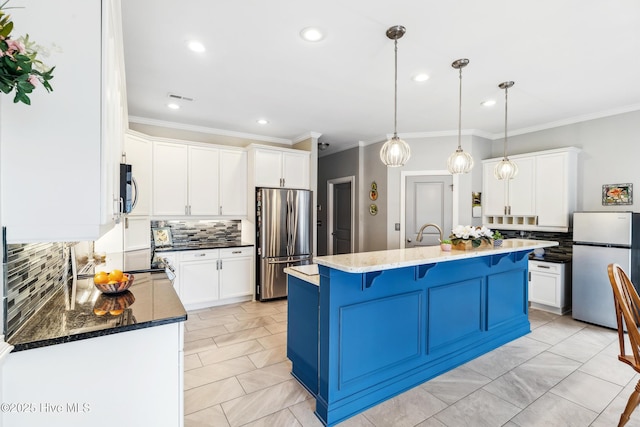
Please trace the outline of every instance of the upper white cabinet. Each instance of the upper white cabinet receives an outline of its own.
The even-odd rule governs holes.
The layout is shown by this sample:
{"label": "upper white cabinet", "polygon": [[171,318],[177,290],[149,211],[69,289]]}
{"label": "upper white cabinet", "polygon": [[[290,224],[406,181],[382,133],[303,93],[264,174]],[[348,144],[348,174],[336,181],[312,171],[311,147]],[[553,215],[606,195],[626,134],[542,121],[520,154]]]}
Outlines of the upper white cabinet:
{"label": "upper white cabinet", "polygon": [[125,137],[124,146],[125,162],[132,165],[132,173],[134,180],[135,191],[134,195],[135,205],[130,214],[136,216],[149,216],[151,212],[152,180],[152,140],[139,135],[126,132]]}
{"label": "upper white cabinet", "polygon": [[309,189],[310,153],[305,151],[289,149],[282,149],[271,147],[266,148],[254,146],[250,148],[250,158],[249,162],[253,179],[253,187],[278,187],[302,189]]}
{"label": "upper white cabinet", "polygon": [[568,231],[571,213],[575,210],[576,202],[577,148],[572,147],[513,156],[509,158],[518,165],[519,173],[513,180],[499,181],[493,175],[494,167],[501,159],[491,159],[483,161],[483,223],[492,228],[551,231]]}
{"label": "upper white cabinet", "polygon": [[114,226],[119,207],[119,165],[126,119],[126,99],[119,0],[62,0],[51,2],[25,0],[20,2],[19,7],[11,10],[16,36],[25,34],[42,46],[57,46],[44,61],[49,66],[55,66],[52,93],[39,86],[30,96],[32,105],[14,104],[12,94],[0,96],[0,153],[2,222],[7,228],[7,240],[11,242],[95,240]]}
{"label": "upper white cabinet", "polygon": [[246,216],[247,196],[247,154],[244,150],[224,149],[209,146],[159,141],[155,141],[153,149],[153,216]]}

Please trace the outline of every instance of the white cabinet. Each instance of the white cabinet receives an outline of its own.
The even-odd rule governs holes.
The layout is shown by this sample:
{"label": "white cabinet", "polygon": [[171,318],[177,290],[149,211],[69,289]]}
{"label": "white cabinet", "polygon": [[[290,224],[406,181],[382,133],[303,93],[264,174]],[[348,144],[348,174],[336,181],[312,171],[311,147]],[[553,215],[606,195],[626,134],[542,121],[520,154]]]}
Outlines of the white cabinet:
{"label": "white cabinet", "polygon": [[570,217],[576,207],[577,157],[578,149],[571,147],[513,156],[509,158],[518,165],[519,173],[514,179],[507,181],[497,180],[493,175],[493,170],[500,159],[483,160],[483,223],[489,227],[503,229],[553,231],[568,232]]}
{"label": "white cabinet", "polygon": [[543,261],[529,260],[529,299],[531,307],[559,314],[566,314],[571,308],[571,277],[569,273],[571,270],[571,263],[552,263]]}
{"label": "white cabinet", "polygon": [[248,247],[226,248],[220,250],[220,298],[224,299],[249,295],[253,295],[254,285],[254,268],[253,259],[254,246]]}
{"label": "white cabinet", "polygon": [[153,149],[153,216],[184,216],[188,215],[201,216],[246,216],[247,196],[247,155],[244,151],[161,141],[155,141]]}
{"label": "white cabinet", "polygon": [[309,189],[309,171],[310,153],[305,151],[288,149],[260,148],[253,147],[251,150],[252,161],[250,161],[252,168],[254,187],[279,187],[303,189]]}
{"label": "white cabinet", "polygon": [[61,50],[52,50],[50,56],[43,59],[48,66],[55,66],[51,94],[39,86],[30,96],[32,105],[14,104],[12,95],[0,95],[0,168],[2,175],[1,207],[3,223],[7,228],[8,242],[95,240],[113,227],[118,204],[114,200],[118,197],[119,159],[126,120],[126,102],[122,43],[120,29],[120,2],[116,0],[61,0],[53,2],[26,0],[10,12],[17,25],[15,34],[25,34],[42,46],[58,45]]}
{"label": "white cabinet", "polygon": [[254,246],[249,246],[217,249],[194,250],[175,252],[162,252],[157,254],[171,265],[176,275],[173,283],[181,301],[187,310],[191,310],[248,300],[252,298],[255,284],[254,277]]}
{"label": "white cabinet", "polygon": [[135,194],[134,192],[135,205],[129,216],[147,216],[151,214],[152,182],[152,141],[142,136],[126,133],[124,143],[124,151],[125,163],[132,164],[132,173],[135,183]]}

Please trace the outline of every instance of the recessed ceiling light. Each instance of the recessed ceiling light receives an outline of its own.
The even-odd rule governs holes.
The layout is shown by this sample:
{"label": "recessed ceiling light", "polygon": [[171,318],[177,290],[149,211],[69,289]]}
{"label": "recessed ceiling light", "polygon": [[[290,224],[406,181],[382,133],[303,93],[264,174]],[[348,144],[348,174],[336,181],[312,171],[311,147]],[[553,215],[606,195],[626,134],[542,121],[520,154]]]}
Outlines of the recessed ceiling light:
{"label": "recessed ceiling light", "polygon": [[171,109],[176,110],[180,109],[180,105],[179,105],[175,103],[170,103],[166,105],[168,106],[167,107]]}
{"label": "recessed ceiling light", "polygon": [[261,125],[265,125],[269,123],[269,121],[265,119],[259,119],[258,118],[257,123]]}
{"label": "recessed ceiling light", "polygon": [[188,48],[193,51],[196,52],[200,53],[205,51],[206,50],[204,45],[200,42],[196,40],[191,40],[187,42],[187,44]]}
{"label": "recessed ceiling light", "polygon": [[490,99],[482,102],[481,105],[487,107],[492,106],[496,104],[496,101],[494,99]]}
{"label": "recessed ceiling light", "polygon": [[315,27],[306,27],[308,28],[304,28],[300,33],[300,36],[305,40],[311,42],[316,42],[321,40],[325,37],[323,33],[319,28]]}
{"label": "recessed ceiling light", "polygon": [[425,73],[417,73],[419,74],[415,74],[412,78],[413,81],[420,83],[427,81],[429,79],[429,75],[428,75]]}

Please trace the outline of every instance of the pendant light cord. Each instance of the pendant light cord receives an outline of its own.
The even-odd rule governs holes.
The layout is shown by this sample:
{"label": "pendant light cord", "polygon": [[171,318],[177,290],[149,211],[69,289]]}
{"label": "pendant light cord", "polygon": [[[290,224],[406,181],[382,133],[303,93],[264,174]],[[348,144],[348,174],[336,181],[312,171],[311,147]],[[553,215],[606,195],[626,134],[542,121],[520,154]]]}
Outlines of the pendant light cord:
{"label": "pendant light cord", "polygon": [[503,159],[508,161],[507,154],[507,146],[508,142],[507,137],[507,117],[508,97],[508,87],[505,87],[505,126],[504,147]]}
{"label": "pendant light cord", "polygon": [[394,138],[397,138],[397,73],[397,63],[398,41],[397,36],[394,41],[395,48],[394,49],[395,56],[394,75]]}
{"label": "pendant light cord", "polygon": [[459,70],[459,113],[458,134],[458,150],[462,152],[461,145],[461,115],[462,109],[461,105],[462,101],[462,67],[460,67]]}

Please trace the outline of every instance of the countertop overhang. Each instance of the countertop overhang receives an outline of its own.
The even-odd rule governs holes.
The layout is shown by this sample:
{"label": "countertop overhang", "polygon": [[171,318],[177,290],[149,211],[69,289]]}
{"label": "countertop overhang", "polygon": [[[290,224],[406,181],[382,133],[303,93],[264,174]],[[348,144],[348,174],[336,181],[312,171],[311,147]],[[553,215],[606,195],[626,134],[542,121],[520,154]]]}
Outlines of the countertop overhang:
{"label": "countertop overhang", "polygon": [[470,250],[451,250],[450,252],[442,251],[439,246],[428,246],[400,249],[315,257],[314,260],[317,264],[349,273],[364,273],[427,264],[452,261],[522,251],[532,251],[538,248],[546,248],[560,245],[555,241],[524,239],[504,239],[502,246],[490,248],[481,248]]}

